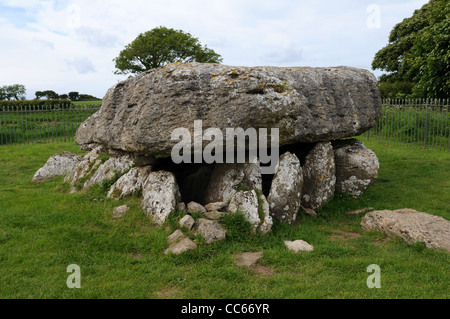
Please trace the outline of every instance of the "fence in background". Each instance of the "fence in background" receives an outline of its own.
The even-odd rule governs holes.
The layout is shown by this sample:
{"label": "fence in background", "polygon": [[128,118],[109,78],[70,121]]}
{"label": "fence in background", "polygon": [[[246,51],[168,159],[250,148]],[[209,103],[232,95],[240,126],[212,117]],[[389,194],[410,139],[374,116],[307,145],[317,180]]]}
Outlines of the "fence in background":
{"label": "fence in background", "polygon": [[77,105],[62,103],[63,104],[52,106],[40,106],[36,105],[24,106],[0,106],[0,145],[15,144],[38,143],[44,143],[66,141],[72,141],[76,132],[80,124],[100,109],[100,105]]}
{"label": "fence in background", "polygon": [[409,144],[414,147],[422,149],[430,149],[450,151],[450,126],[449,99],[445,100],[383,100],[383,106],[382,117],[376,126],[371,130],[362,136],[363,139],[380,141],[380,142]]}
{"label": "fence in background", "polygon": [[[383,105],[382,117],[374,128],[362,136],[363,139],[391,143],[400,143],[409,144],[415,147],[423,149],[450,150],[450,125],[449,100],[384,100]],[[6,106],[0,107],[0,145],[31,143],[41,143],[73,140],[76,131],[80,124],[99,109],[101,105],[84,105],[63,104],[54,106]]]}

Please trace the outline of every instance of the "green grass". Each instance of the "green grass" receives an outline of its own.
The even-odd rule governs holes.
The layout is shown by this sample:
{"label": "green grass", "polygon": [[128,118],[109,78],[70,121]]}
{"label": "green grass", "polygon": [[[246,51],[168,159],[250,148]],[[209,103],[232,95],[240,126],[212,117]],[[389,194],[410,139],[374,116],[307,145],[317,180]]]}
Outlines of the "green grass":
{"label": "green grass", "polygon": [[[385,236],[376,232],[362,232],[360,225],[362,216],[346,216],[347,212],[367,207],[383,209],[413,208],[450,219],[450,154],[442,152],[420,151],[397,145],[393,146],[373,143],[365,143],[378,154],[381,164],[380,181],[358,199],[339,196],[319,212],[320,218],[302,217],[294,228],[283,224],[276,224],[271,235],[263,237],[251,235],[246,239],[239,236],[211,246],[200,244],[199,249],[178,257],[164,255],[167,237],[183,213],[178,213],[169,220],[168,229],[153,227],[140,211],[138,198],[131,198],[118,202],[107,200],[101,186],[88,193],[67,194],[61,178],[40,184],[30,183],[33,175],[51,155],[65,150],[80,153],[78,147],[71,143],[7,146],[0,146],[0,298],[259,298],[289,299],[296,298],[449,298],[449,253],[425,249],[422,245],[411,247],[396,239],[386,240]],[[265,251],[261,265],[271,270],[269,275],[261,275],[255,270],[237,268],[233,260],[234,253]],[[315,252],[296,255],[284,249],[284,240],[306,240],[315,246]],[[381,265],[382,289],[369,290],[366,283],[369,274],[365,271],[370,264]],[[65,271],[71,263],[81,266],[81,289],[69,290],[65,284],[69,274]],[[112,220],[112,208],[125,203],[132,208],[122,220]],[[336,230],[361,234],[361,237],[347,240],[332,238]],[[236,219],[228,221],[228,227],[235,231],[246,227]]]}
{"label": "green grass", "polygon": [[98,110],[98,104],[81,105],[80,104],[67,109],[58,108],[54,109],[47,109],[35,107],[30,110],[24,108],[8,111],[0,111],[0,145],[41,142],[44,141],[72,141],[76,131],[82,122],[83,122]]}
{"label": "green grass", "polygon": [[101,106],[101,105],[103,101],[101,100],[95,100],[93,101],[82,101],[72,102],[73,105],[90,105]]}

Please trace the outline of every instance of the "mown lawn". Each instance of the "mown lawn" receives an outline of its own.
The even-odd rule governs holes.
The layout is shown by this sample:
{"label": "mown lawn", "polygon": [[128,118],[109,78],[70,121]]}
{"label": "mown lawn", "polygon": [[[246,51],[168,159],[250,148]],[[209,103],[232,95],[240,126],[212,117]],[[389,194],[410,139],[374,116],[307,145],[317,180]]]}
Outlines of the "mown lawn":
{"label": "mown lawn", "polygon": [[[378,183],[358,199],[338,196],[320,212],[320,218],[301,217],[296,227],[276,224],[270,236],[230,240],[210,246],[200,245],[199,249],[178,257],[164,255],[166,239],[172,230],[154,228],[140,211],[138,198],[131,198],[118,203],[107,199],[100,188],[87,193],[68,195],[62,178],[41,184],[33,184],[29,180],[51,155],[65,150],[82,154],[77,145],[70,143],[0,146],[0,298],[232,298],[294,299],[303,298],[450,298],[449,253],[425,249],[423,245],[411,247],[396,239],[389,239],[376,232],[364,233],[359,225],[363,216],[347,216],[346,213],[363,208],[388,209],[411,208],[450,219],[450,154],[442,152],[418,151],[407,147],[365,143],[378,154],[382,166]],[[234,265],[234,253],[264,251],[264,256],[258,269],[241,269]],[[316,246],[315,252],[296,255],[286,250],[283,241],[303,239]],[[80,265],[82,274],[81,289],[67,289],[67,267],[72,264]],[[368,289],[366,282],[369,275],[366,270],[371,263],[381,266],[382,289]],[[112,208],[127,203],[133,209],[121,220],[112,220]],[[171,225],[183,214],[179,213],[171,219]]]}

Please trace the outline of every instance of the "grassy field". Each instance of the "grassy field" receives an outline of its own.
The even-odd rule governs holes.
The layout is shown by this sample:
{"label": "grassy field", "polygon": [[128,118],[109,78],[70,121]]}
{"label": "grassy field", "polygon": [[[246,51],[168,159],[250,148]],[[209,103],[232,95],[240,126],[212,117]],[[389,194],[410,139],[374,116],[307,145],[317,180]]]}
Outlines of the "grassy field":
{"label": "grassy field", "polygon": [[[69,143],[9,146],[0,146],[0,298],[230,298],[234,299],[251,298],[289,299],[308,298],[450,298],[449,253],[425,249],[423,244],[411,247],[396,239],[389,239],[377,232],[362,232],[360,225],[362,216],[347,216],[347,212],[368,207],[379,209],[413,208],[450,219],[450,154],[443,152],[419,151],[399,145],[394,147],[371,142],[366,145],[376,151],[382,164],[378,183],[358,199],[338,196],[321,211],[319,218],[300,217],[299,223],[294,227],[276,223],[272,234],[264,237],[236,238],[209,246],[200,245],[199,249],[178,257],[162,255],[167,247],[166,238],[171,232],[171,227],[184,213],[179,213],[171,219],[167,229],[154,228],[141,212],[137,197],[118,202],[105,199],[105,194],[99,187],[88,193],[67,194],[62,178],[38,185],[30,182],[33,175],[51,155],[64,151],[80,152],[76,145]],[[241,269],[234,265],[234,253],[264,251],[260,267],[256,269]],[[286,250],[282,241],[300,239],[307,241],[315,246],[315,252],[296,255]],[[366,283],[368,276],[366,269],[371,263],[381,266],[382,289],[368,289]],[[69,290],[66,285],[68,274],[66,270],[71,263],[81,266],[81,289]],[[112,208],[127,203],[132,209],[122,220],[112,220]]]}

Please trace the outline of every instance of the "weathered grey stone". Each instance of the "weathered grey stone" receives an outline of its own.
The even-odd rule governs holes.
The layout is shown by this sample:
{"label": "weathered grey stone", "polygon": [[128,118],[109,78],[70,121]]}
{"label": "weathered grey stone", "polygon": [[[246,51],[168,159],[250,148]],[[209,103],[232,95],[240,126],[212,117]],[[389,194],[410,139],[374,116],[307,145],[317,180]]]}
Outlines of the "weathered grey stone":
{"label": "weathered grey stone", "polygon": [[204,214],[207,219],[214,220],[218,220],[222,217],[226,215],[226,213],[222,212],[214,211],[210,211]]}
{"label": "weathered grey stone", "polygon": [[169,244],[173,244],[179,242],[181,240],[186,238],[186,237],[181,230],[176,230],[175,232],[170,235],[167,239],[167,241]]}
{"label": "weathered grey stone", "polygon": [[189,238],[185,238],[179,242],[173,244],[166,250],[164,254],[167,255],[171,253],[174,255],[180,255],[190,250],[192,250],[197,249],[197,245],[191,240]]}
{"label": "weathered grey stone", "polygon": [[361,196],[369,187],[375,183],[378,177],[378,173],[380,166],[378,159],[375,153],[367,148],[363,143],[355,139],[332,142],[335,151],[336,171],[336,192],[347,193],[353,196]]}
{"label": "weathered grey stone", "polygon": [[259,209],[258,196],[256,192],[254,190],[250,191],[241,191],[237,193],[233,196],[229,205],[228,210],[233,213],[239,212],[243,214],[246,218],[248,222],[252,225],[255,230],[258,228],[261,223],[261,221],[258,210]]}
{"label": "weathered grey stone", "polygon": [[226,204],[230,201],[233,196],[238,192],[240,187],[243,188],[262,190],[262,178],[260,164],[248,163],[246,164],[217,164],[215,168],[209,184],[205,200],[204,201],[208,203],[222,202]]}
{"label": "weathered grey stone", "polygon": [[259,197],[260,199],[260,211],[263,215],[263,219],[260,226],[259,227],[259,232],[262,234],[267,234],[271,232],[273,225],[273,219],[270,212],[270,205],[267,199],[262,193]]}
{"label": "weathered grey stone", "polygon": [[296,221],[298,212],[301,206],[301,197],[303,185],[303,173],[300,161],[295,154],[287,153],[280,158],[279,163],[276,168],[275,174],[268,200],[270,207],[271,214],[274,219],[292,224]]}
{"label": "weathered grey stone", "polygon": [[193,213],[205,213],[208,211],[202,205],[195,202],[189,202],[187,206],[187,211]]}
{"label": "weathered grey stone", "polygon": [[308,243],[302,240],[298,240],[293,242],[287,241],[285,241],[285,246],[291,251],[295,253],[306,252],[310,252],[314,251],[314,247]]}
{"label": "weathered grey stone", "polygon": [[222,227],[218,221],[214,220],[209,220],[201,218],[197,220],[194,226],[193,231],[196,235],[203,235],[206,244],[211,244],[218,241],[224,240],[226,237],[226,230]]}
{"label": "weathered grey stone", "polygon": [[123,206],[118,207],[114,209],[113,214],[114,214],[113,217],[115,219],[119,219],[123,217],[130,209],[127,205],[123,205]]}
{"label": "weathered grey stone", "polygon": [[141,208],[147,216],[153,219],[155,225],[162,226],[170,215],[175,211],[180,200],[181,196],[174,174],[168,172],[160,171],[151,173],[143,186],[143,199],[141,203]]}
{"label": "weathered grey stone", "polygon": [[180,202],[177,206],[177,210],[181,212],[185,212],[187,210],[187,206],[184,202]]}
{"label": "weathered grey stone", "polygon": [[360,135],[373,127],[381,116],[381,99],[376,77],[368,71],[360,69],[347,67],[313,68],[306,67],[292,68],[266,67],[237,67],[214,64],[190,63],[176,63],[148,71],[115,85],[107,93],[103,100],[101,109],[81,125],[76,134],[76,142],[81,145],[96,143],[107,146],[111,149],[121,150],[137,154],[156,155],[169,157],[173,148],[178,142],[171,140],[171,134],[177,128],[188,128],[193,130],[194,120],[202,120],[205,128],[220,128],[226,135],[226,128],[280,128],[280,146],[304,142],[312,142],[327,141]]}
{"label": "weathered grey stone", "polygon": [[192,230],[193,227],[195,223],[195,221],[193,217],[189,215],[185,215],[180,221],[180,223],[179,223],[181,228],[185,228],[189,231]]}
{"label": "weathered grey stone", "polygon": [[69,152],[64,152],[64,153],[53,155],[47,162],[44,167],[43,167],[37,171],[32,180],[34,182],[42,182],[54,178],[58,176],[64,176],[68,174],[75,169],[78,165],[83,159],[83,157],[77,155]]}
{"label": "weathered grey stone", "polygon": [[[234,213],[238,212],[243,213],[247,220],[253,227],[254,231],[258,231],[261,233],[266,234],[270,232],[273,225],[273,221],[270,215],[270,208],[268,203],[264,195],[258,196],[257,191],[251,190],[253,191],[242,191],[235,194],[232,198],[228,208],[229,211]],[[264,215],[262,217],[260,213]]]}
{"label": "weathered grey stone", "polygon": [[251,268],[255,267],[258,263],[263,257],[263,252],[259,252],[255,253],[244,253],[235,255],[236,263],[237,266],[242,267],[246,267]]}
{"label": "weathered grey stone", "polygon": [[218,203],[211,203],[205,206],[206,210],[209,212],[219,211],[223,209],[225,207],[225,203],[221,202],[216,202]]}
{"label": "weathered grey stone", "polygon": [[[65,182],[70,183],[70,193],[74,193],[78,190],[75,184],[77,184],[93,175],[97,170],[102,163],[100,156],[103,151],[103,147],[97,147],[86,155],[79,164],[74,167],[72,171],[65,177]],[[84,185],[79,185],[82,190]]]}
{"label": "weathered grey stone", "polygon": [[135,194],[142,190],[143,184],[147,179],[152,170],[152,167],[148,166],[146,167],[135,167],[131,169],[128,173],[119,178],[115,184],[111,188],[108,194],[108,198],[121,199],[128,196]]}
{"label": "weathered grey stone", "polygon": [[302,204],[305,208],[318,209],[330,201],[334,195],[336,186],[336,171],[334,153],[333,147],[331,143],[318,143],[312,151],[308,155],[302,168],[303,170],[303,179],[304,177]]}
{"label": "weathered grey stone", "polygon": [[101,184],[104,181],[112,179],[117,175],[121,176],[122,175],[131,169],[134,164],[130,156],[117,157],[119,158],[113,157],[109,159],[103,164],[102,164],[88,181],[84,185],[85,189],[97,184]]}
{"label": "weathered grey stone", "polygon": [[365,216],[361,224],[363,229],[367,231],[372,230],[377,230],[389,236],[400,238],[412,245],[419,243],[425,243],[427,248],[442,249],[450,252],[450,221],[440,217],[420,212],[410,209],[402,209],[394,211],[377,211],[369,213]]}

